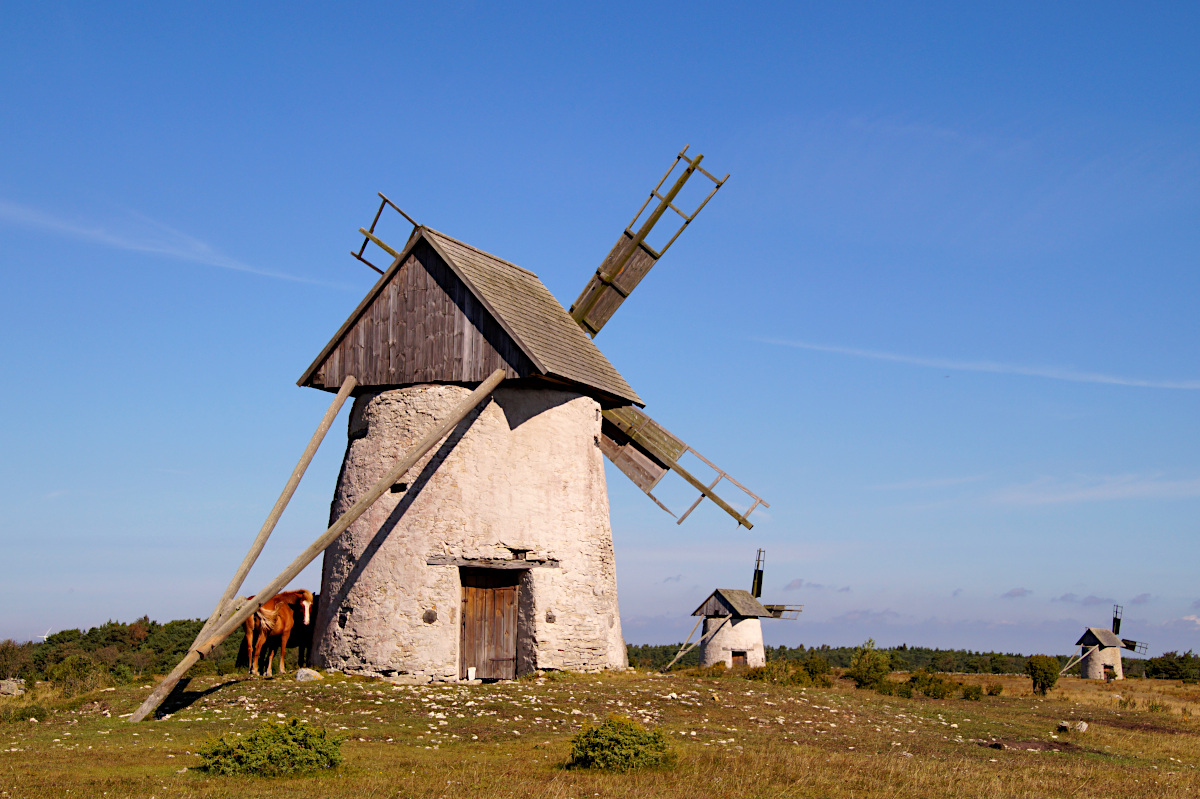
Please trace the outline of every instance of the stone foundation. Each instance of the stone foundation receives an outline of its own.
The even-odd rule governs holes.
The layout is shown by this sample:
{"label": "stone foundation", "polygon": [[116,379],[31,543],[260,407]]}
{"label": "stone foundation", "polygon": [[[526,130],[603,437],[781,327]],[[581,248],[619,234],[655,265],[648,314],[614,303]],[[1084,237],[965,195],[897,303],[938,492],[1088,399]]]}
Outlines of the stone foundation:
{"label": "stone foundation", "polygon": [[[461,593],[460,566],[516,566],[522,569],[518,602],[517,673],[546,669],[590,671],[624,667],[627,661],[618,612],[615,567],[601,450],[599,404],[578,393],[503,386],[407,474],[404,489],[385,494],[325,551],[313,650],[315,662],[326,668],[441,680],[458,680]],[[360,395],[351,412],[348,446],[330,514],[335,520],[372,486],[422,435],[471,391],[452,385],[422,385]]]}

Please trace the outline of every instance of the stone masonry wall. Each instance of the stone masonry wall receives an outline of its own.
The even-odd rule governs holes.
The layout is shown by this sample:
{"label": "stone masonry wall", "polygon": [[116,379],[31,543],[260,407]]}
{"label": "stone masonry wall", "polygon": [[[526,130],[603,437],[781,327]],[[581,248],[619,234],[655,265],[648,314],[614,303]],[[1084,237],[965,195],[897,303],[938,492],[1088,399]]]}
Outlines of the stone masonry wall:
{"label": "stone masonry wall", "polygon": [[701,648],[701,666],[708,666],[723,661],[727,667],[733,667],[732,654],[734,650],[745,651],[748,667],[764,666],[766,661],[760,618],[732,618],[727,621],[721,617],[705,617],[703,627],[703,635],[707,635],[712,629],[721,625],[717,631]]}
{"label": "stone masonry wall", "polygon": [[[461,589],[458,565],[426,565],[431,558],[465,559],[526,557],[529,561],[558,560],[557,568],[535,566],[523,574],[518,612],[518,667],[523,671],[540,668],[590,671],[627,665],[617,603],[615,567],[599,433],[599,404],[577,393],[501,386],[486,405],[469,416],[443,443],[405,475],[406,489],[385,494],[325,552],[314,648],[316,662],[328,668],[449,680],[458,679]],[[348,447],[330,513],[334,519],[352,505],[408,448],[470,392],[461,386],[425,385],[367,394],[356,399],[351,415]]]}

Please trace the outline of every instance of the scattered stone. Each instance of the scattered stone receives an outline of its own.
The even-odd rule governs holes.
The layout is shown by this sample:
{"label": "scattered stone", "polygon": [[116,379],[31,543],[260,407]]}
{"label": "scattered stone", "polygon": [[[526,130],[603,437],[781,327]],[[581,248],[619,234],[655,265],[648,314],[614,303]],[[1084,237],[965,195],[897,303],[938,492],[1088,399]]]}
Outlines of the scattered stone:
{"label": "scattered stone", "polygon": [[308,668],[301,668],[296,673],[296,681],[303,682],[315,681],[324,679],[322,675],[314,669]]}
{"label": "scattered stone", "polygon": [[1070,732],[1085,733],[1089,728],[1089,724],[1085,721],[1069,722],[1063,721],[1059,723],[1057,730],[1060,732]]}
{"label": "scattered stone", "polygon": [[0,695],[18,696],[25,693],[25,680],[21,679],[5,679],[0,681]]}

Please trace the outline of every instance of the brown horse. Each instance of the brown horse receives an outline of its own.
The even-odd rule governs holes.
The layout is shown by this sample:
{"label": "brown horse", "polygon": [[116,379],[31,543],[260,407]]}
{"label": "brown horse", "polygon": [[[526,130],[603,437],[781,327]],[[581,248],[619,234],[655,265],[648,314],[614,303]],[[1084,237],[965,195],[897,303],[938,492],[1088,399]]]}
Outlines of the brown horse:
{"label": "brown horse", "polygon": [[[294,605],[300,605],[303,610],[303,624],[309,626],[314,594],[307,590],[297,590],[280,593],[268,600],[252,615],[243,624],[245,632],[248,652],[250,659],[250,674],[257,676],[259,656],[268,638],[278,638],[280,642],[280,673],[286,673],[285,660],[287,643],[295,623]],[[268,660],[265,676],[271,677],[274,651],[268,648]]]}

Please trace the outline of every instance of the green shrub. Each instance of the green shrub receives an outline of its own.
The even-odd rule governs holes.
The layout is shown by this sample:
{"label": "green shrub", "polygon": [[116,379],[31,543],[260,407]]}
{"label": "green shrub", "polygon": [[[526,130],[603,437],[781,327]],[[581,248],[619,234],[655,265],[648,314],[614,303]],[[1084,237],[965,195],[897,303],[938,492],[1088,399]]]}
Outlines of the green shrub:
{"label": "green shrub", "polygon": [[919,669],[911,674],[908,683],[913,690],[935,699],[946,699],[958,691],[960,685],[926,669]]}
{"label": "green shrub", "polygon": [[983,694],[983,689],[981,686],[974,684],[967,684],[962,687],[962,698],[971,701],[981,701]]}
{"label": "green shrub", "polygon": [[51,714],[48,709],[40,705],[35,704],[29,705],[11,704],[7,703],[0,704],[0,723],[9,723],[26,722],[31,718],[35,718],[40,721],[45,719]]}
{"label": "green shrub", "polygon": [[988,696],[998,696],[1002,694],[1003,690],[1003,685],[999,683],[991,683],[987,685],[986,692]]}
{"label": "green shrub", "polygon": [[0,679],[30,678],[33,666],[32,654],[33,644],[19,644],[9,638],[0,642]]}
{"label": "green shrub", "polygon": [[1033,683],[1033,690],[1040,695],[1046,695],[1056,684],[1061,667],[1057,658],[1044,655],[1033,655],[1027,660],[1026,671]]}
{"label": "green shrub", "polygon": [[857,648],[850,666],[846,672],[846,676],[853,680],[858,688],[873,688],[879,685],[891,671],[890,659],[888,655],[876,649],[873,639],[868,639],[864,644]]}
{"label": "green shrub", "polygon": [[652,731],[646,730],[628,717],[611,716],[598,726],[587,726],[572,739],[571,758],[567,765],[572,768],[585,768],[621,772],[627,772],[639,768],[662,765],[669,765],[675,760],[663,734],[656,730]]}
{"label": "green shrub", "polygon": [[1147,702],[1146,710],[1152,713],[1164,713],[1168,711],[1168,707],[1165,703],[1155,699],[1152,699]]}
{"label": "green shrub", "polygon": [[340,747],[344,739],[330,736],[325,729],[315,729],[293,718],[285,724],[264,723],[245,736],[225,735],[202,744],[195,753],[202,759],[200,769],[213,774],[243,774],[273,777],[306,773],[334,767],[342,762]]}
{"label": "green shrub", "polygon": [[704,678],[705,677],[711,678],[724,676],[726,672],[726,665],[723,661],[719,661],[707,667],[698,667],[690,669],[685,673],[691,676]]}
{"label": "green shrub", "polygon": [[48,668],[46,673],[49,680],[58,689],[64,697],[71,697],[111,685],[111,680],[107,668],[95,662],[85,655],[75,654]]}

